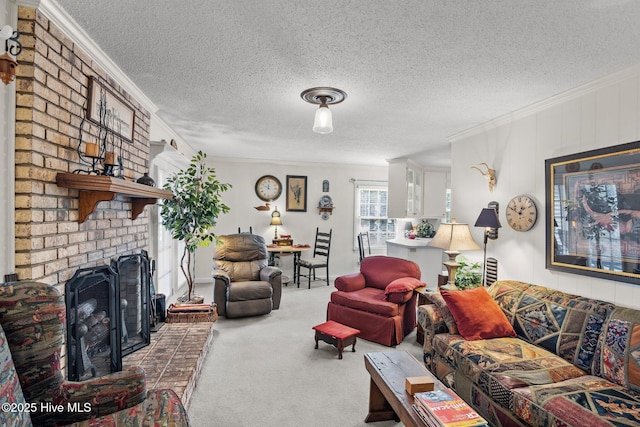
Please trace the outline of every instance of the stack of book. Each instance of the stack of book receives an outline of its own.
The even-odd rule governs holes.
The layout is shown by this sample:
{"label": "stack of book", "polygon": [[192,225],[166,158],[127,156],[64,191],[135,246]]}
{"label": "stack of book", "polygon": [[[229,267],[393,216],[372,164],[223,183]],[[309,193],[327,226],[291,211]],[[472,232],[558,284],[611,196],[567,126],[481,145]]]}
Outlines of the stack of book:
{"label": "stack of book", "polygon": [[488,426],[488,423],[463,400],[454,393],[451,389],[446,388],[427,392],[416,393],[414,396],[414,403],[413,408],[427,426],[448,427],[475,427]]}

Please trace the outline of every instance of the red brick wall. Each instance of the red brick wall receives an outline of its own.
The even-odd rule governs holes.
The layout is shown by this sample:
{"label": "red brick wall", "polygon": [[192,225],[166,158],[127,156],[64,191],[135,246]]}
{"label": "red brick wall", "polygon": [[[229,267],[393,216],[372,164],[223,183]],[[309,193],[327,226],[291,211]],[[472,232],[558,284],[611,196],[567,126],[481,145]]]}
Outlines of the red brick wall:
{"label": "red brick wall", "polygon": [[[18,59],[16,86],[17,94],[16,128],[16,271],[20,280],[36,280],[60,285],[62,291],[66,281],[77,269],[109,263],[111,258],[125,254],[137,253],[148,245],[148,213],[143,213],[134,222],[131,218],[129,197],[119,195],[112,201],[99,203],[97,209],[82,223],[78,223],[78,191],[61,188],[56,185],[56,173],[70,172],[81,167],[77,151],[81,122],[85,113],[89,76],[96,76],[135,111],[134,143],[123,142],[124,174],[128,180],[135,180],[148,169],[150,114],[53,24],[36,10],[20,7],[18,25],[24,50]],[[85,141],[88,131],[96,138],[97,127],[85,125],[81,128]]]}

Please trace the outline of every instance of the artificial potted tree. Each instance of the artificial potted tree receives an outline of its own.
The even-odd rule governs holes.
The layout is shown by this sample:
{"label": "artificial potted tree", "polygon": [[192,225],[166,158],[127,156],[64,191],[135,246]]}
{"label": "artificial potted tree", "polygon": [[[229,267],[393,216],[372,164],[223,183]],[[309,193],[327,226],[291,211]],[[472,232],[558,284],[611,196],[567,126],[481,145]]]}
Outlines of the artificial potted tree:
{"label": "artificial potted tree", "polygon": [[184,303],[203,303],[203,297],[192,296],[194,278],[192,266],[195,249],[207,246],[216,239],[213,229],[216,224],[217,219],[221,214],[229,212],[230,208],[222,202],[222,193],[230,188],[231,184],[225,184],[218,181],[214,168],[206,166],[206,154],[200,151],[192,158],[188,168],[180,171],[169,178],[163,188],[172,192],[175,197],[163,201],[161,208],[162,225],[171,233],[173,238],[185,242],[183,254],[181,258],[181,269],[186,279],[188,287],[188,295],[179,300]]}

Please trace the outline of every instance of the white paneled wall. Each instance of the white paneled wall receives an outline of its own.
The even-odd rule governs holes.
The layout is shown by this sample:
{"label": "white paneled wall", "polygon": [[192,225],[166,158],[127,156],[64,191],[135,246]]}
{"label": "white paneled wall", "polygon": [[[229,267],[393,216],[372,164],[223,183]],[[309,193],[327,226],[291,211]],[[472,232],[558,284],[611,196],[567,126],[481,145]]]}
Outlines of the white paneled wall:
{"label": "white paneled wall", "polygon": [[[520,280],[590,297],[606,300],[625,306],[640,308],[640,283],[636,285],[547,270],[545,268],[545,159],[633,141],[640,139],[640,66],[636,66],[588,84],[451,137],[452,146],[452,217],[461,222],[474,223],[481,209],[493,200],[500,202],[500,218],[502,225],[498,240],[488,242],[487,253],[499,260],[499,279]],[[523,193],[530,195],[536,200],[539,212],[538,222],[531,231],[523,233],[514,231],[507,226],[504,210],[510,198]],[[484,179],[470,167],[481,161],[487,163],[497,171],[498,184],[491,194]],[[482,242],[482,230],[471,227],[477,242]],[[466,253],[469,258],[481,260],[482,252]]]}

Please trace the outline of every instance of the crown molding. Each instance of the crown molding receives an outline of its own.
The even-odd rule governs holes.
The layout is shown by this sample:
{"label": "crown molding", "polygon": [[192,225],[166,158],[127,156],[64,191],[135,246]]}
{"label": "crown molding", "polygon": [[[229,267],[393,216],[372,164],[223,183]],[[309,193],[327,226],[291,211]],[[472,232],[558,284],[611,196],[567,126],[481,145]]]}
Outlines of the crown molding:
{"label": "crown molding", "polygon": [[524,118],[575,99],[616,84],[622,81],[632,78],[636,78],[640,76],[640,65],[635,65],[617,72],[610,74],[598,79],[565,91],[553,96],[520,109],[498,117],[476,126],[452,135],[446,138],[451,143],[489,131],[501,126],[509,124],[516,120]]}
{"label": "crown molding", "polygon": [[22,6],[30,8],[36,9],[40,6],[41,0],[15,0],[15,2],[18,6]]}
{"label": "crown molding", "polygon": [[153,145],[153,141],[166,140],[174,139],[180,148],[180,151],[189,158],[196,154],[196,150],[187,142],[163,120],[155,113],[151,113],[150,132],[150,138]]}
{"label": "crown molding", "polygon": [[[95,62],[111,76],[120,86],[146,109],[151,113],[158,111],[158,107],[146,96],[120,68],[74,20],[53,0],[41,0],[36,3],[40,3],[39,10],[52,22],[70,39],[79,47]],[[32,0],[32,4],[37,2]]]}

